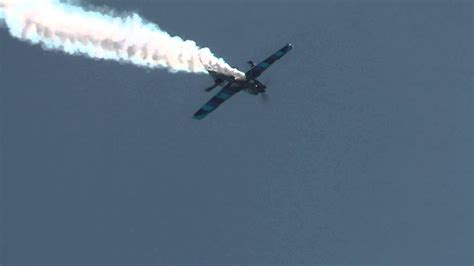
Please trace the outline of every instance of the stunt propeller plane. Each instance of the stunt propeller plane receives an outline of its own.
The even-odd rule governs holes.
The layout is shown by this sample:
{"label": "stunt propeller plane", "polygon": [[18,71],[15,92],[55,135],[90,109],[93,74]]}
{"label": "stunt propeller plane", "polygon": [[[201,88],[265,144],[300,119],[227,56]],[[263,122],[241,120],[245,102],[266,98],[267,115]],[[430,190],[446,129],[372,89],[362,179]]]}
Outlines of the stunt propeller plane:
{"label": "stunt propeller plane", "polygon": [[288,44],[260,63],[256,65],[251,61],[247,61],[251,65],[251,69],[245,73],[245,78],[241,79],[237,79],[234,77],[229,75],[221,74],[211,70],[208,71],[210,75],[214,78],[214,85],[204,90],[208,92],[218,86],[225,85],[220,91],[196,112],[193,117],[196,119],[202,119],[217,108],[221,104],[239,91],[243,90],[253,95],[265,93],[266,86],[257,79],[268,67],[282,57],[294,47],[290,44]]}

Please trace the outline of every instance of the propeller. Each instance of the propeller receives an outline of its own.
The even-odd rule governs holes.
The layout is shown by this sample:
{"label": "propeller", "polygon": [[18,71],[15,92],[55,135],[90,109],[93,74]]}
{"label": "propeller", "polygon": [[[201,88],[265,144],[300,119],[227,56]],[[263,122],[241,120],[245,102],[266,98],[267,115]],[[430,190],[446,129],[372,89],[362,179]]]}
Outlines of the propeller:
{"label": "propeller", "polygon": [[263,93],[260,93],[262,101],[262,102],[267,103],[269,100],[269,95],[265,92],[261,92]]}
{"label": "propeller", "polygon": [[271,86],[271,85],[273,82],[272,78],[270,77],[266,77],[264,80],[265,85],[270,86]]}

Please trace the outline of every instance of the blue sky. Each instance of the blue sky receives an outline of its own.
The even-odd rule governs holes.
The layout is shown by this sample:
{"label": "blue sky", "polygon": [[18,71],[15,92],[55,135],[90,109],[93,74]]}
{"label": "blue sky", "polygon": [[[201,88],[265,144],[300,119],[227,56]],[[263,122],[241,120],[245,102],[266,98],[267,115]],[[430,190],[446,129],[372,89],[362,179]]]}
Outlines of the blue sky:
{"label": "blue sky", "polygon": [[472,259],[472,186],[472,4],[467,2],[337,2],[321,1],[316,3],[258,2],[217,3],[130,1],[87,1],[95,5],[105,4],[120,11],[134,11],[169,32],[207,47],[230,64],[245,71],[247,60],[259,61],[289,41],[296,47],[287,56],[270,68],[260,79],[268,85],[269,102],[241,92],[203,120],[197,122],[190,117],[212,95],[202,91],[212,83],[208,76],[145,69],[109,61],[94,60],[47,51],[10,37],[5,29],[0,30],[1,82],[2,263],[285,263],[469,263]]}

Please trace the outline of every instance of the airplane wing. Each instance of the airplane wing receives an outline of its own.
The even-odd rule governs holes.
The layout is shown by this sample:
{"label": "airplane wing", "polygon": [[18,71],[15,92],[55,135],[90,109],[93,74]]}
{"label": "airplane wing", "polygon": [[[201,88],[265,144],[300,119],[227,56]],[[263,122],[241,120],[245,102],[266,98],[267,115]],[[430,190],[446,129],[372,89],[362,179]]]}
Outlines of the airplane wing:
{"label": "airplane wing", "polygon": [[260,63],[248,71],[245,75],[248,79],[252,79],[256,78],[262,74],[268,67],[282,57],[289,51],[294,47],[290,44],[287,44],[282,48]]}
{"label": "airplane wing", "polygon": [[230,82],[223,88],[204,105],[193,115],[193,118],[197,119],[201,119],[208,115],[209,113],[213,111],[221,104],[235,94],[241,90],[239,87],[233,87],[231,86],[232,82]]}

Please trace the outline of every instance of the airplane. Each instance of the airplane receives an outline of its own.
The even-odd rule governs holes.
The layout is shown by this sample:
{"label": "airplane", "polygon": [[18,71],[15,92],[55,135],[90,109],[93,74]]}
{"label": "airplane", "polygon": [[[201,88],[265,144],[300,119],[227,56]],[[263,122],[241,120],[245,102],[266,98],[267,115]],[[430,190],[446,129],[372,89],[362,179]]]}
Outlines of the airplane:
{"label": "airplane", "polygon": [[196,112],[194,113],[193,118],[200,120],[216,109],[221,104],[235,94],[243,90],[249,94],[256,95],[265,93],[267,87],[257,79],[268,67],[282,57],[294,47],[290,44],[286,44],[284,47],[277,51],[260,63],[256,64],[251,61],[246,62],[251,66],[251,69],[246,72],[244,78],[240,79],[235,78],[234,76],[222,74],[208,69],[209,74],[214,78],[214,84],[210,87],[205,89],[205,91],[209,92],[218,86],[224,86],[220,91]]}

